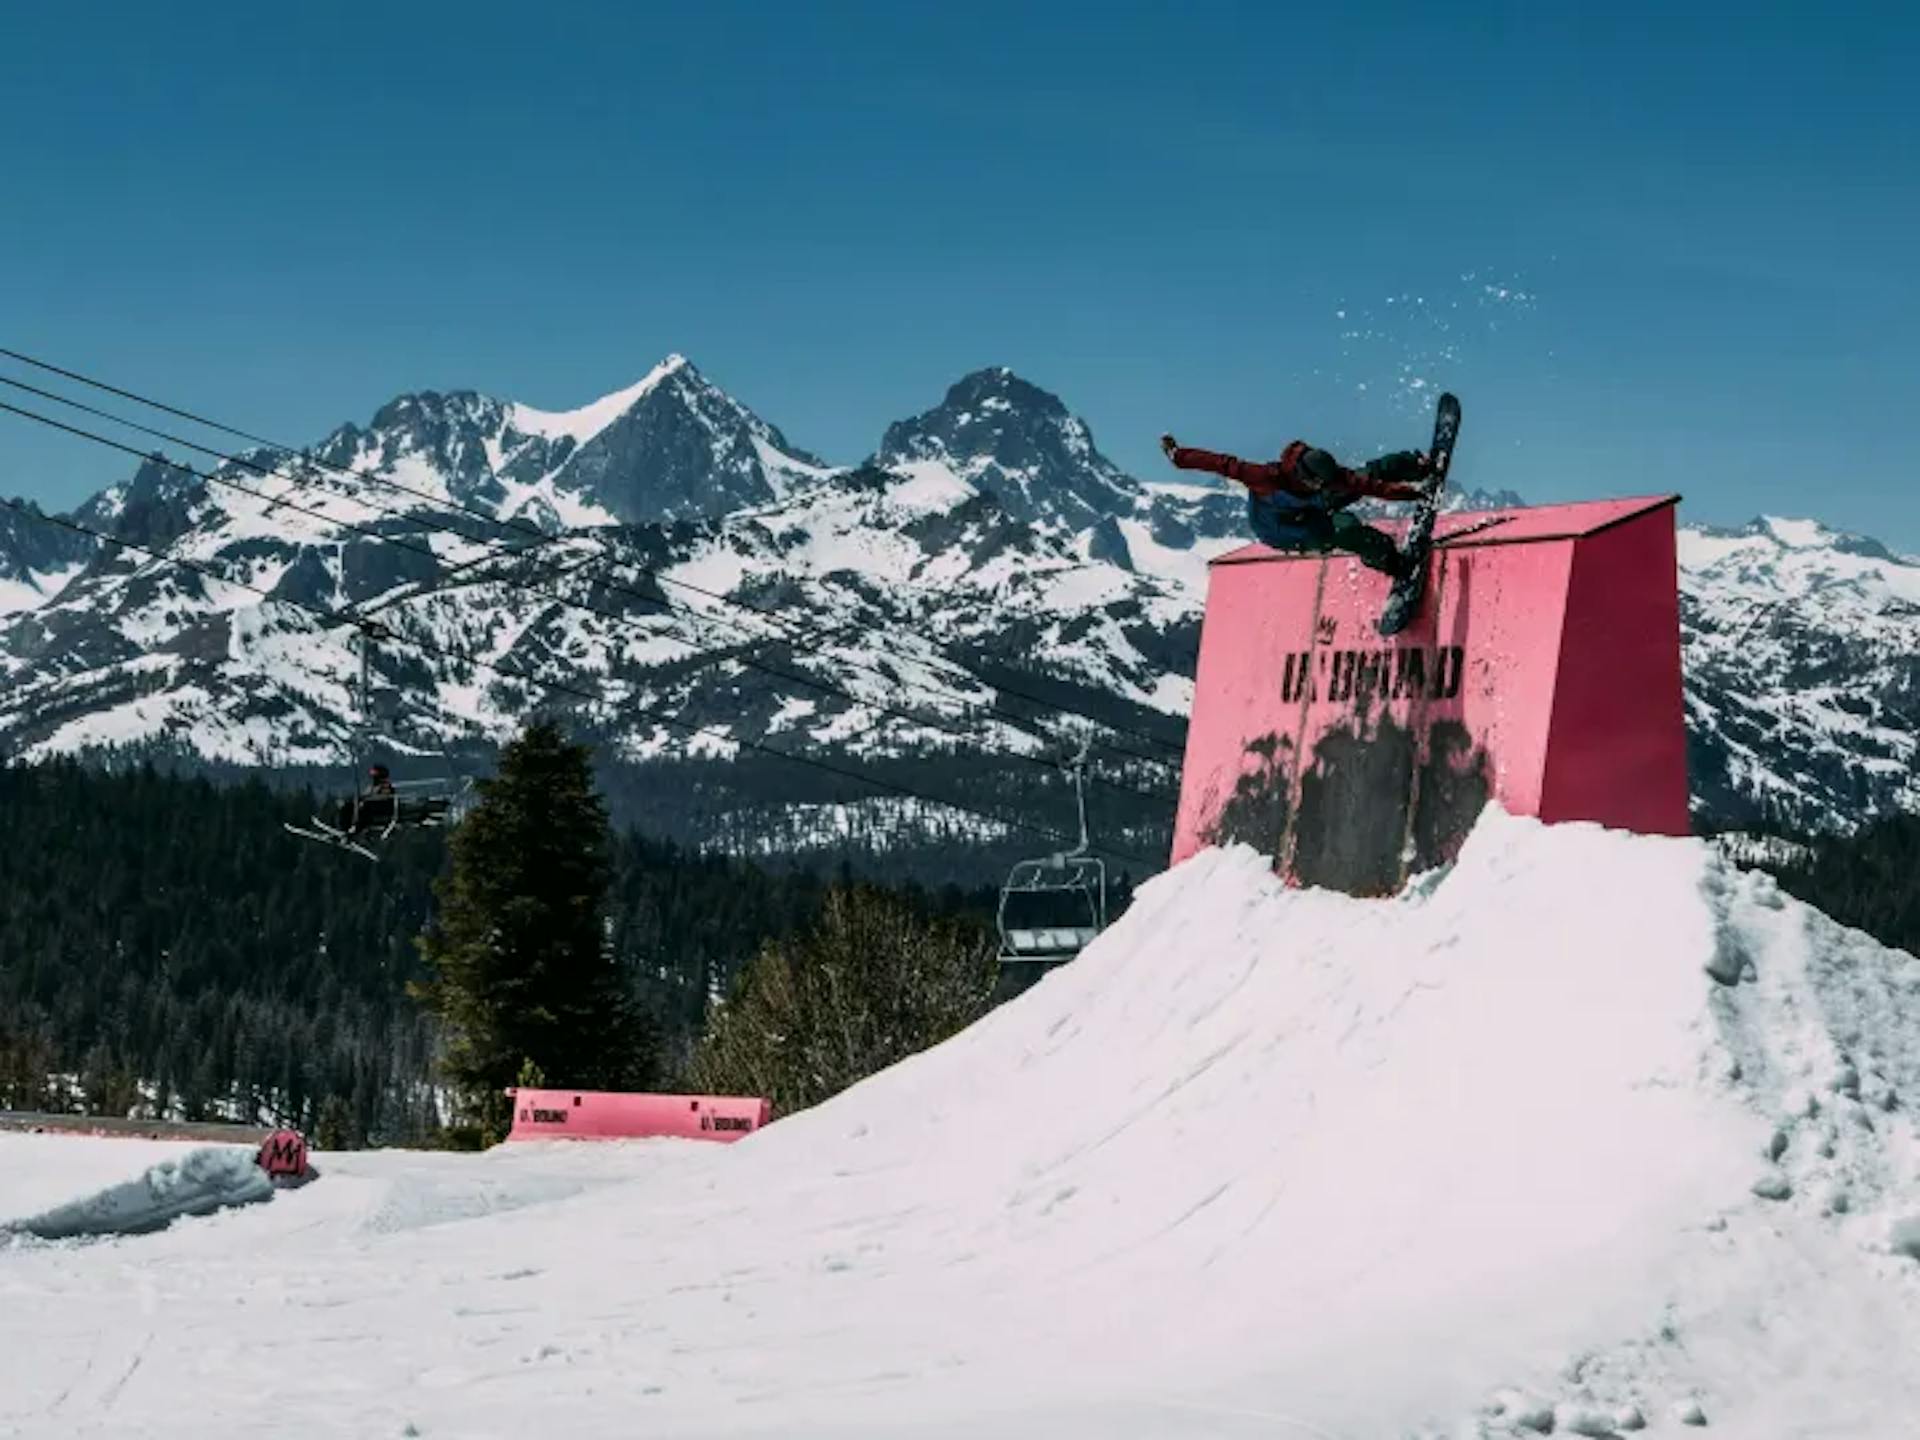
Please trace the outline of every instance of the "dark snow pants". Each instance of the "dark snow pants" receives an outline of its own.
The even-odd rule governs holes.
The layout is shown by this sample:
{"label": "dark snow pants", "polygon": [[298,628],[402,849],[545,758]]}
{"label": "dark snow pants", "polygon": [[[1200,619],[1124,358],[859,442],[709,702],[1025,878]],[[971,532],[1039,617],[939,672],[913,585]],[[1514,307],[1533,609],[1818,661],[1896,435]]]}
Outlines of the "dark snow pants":
{"label": "dark snow pants", "polygon": [[1352,553],[1368,567],[1397,578],[1403,565],[1400,551],[1391,537],[1346,512],[1278,503],[1278,496],[1250,495],[1249,516],[1254,536],[1273,549],[1294,553],[1327,553],[1337,551]]}

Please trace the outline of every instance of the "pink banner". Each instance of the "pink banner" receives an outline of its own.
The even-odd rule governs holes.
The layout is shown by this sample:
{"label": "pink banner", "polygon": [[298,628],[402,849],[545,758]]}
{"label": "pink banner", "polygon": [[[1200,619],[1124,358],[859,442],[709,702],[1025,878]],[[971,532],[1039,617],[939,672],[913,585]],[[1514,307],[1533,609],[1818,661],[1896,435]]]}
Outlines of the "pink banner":
{"label": "pink banner", "polygon": [[700,1096],[521,1088],[510,1091],[514,1102],[514,1122],[508,1139],[605,1139],[667,1137],[732,1142],[769,1123],[773,1107],[766,1099],[723,1096]]}

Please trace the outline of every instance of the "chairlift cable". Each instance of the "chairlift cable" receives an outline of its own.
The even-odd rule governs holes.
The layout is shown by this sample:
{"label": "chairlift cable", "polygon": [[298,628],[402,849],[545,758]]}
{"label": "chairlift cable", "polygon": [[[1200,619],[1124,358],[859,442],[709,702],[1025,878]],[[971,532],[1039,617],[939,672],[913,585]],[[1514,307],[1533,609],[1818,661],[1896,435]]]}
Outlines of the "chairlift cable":
{"label": "chairlift cable", "polygon": [[[328,515],[280,495],[271,495],[243,486],[210,470],[201,470],[160,457],[155,457],[89,430],[67,425],[13,405],[0,404],[0,411],[12,411],[13,415],[58,425],[63,430],[101,444],[112,445],[127,452],[200,478],[205,481],[251,497],[265,504],[270,511],[276,507],[314,518],[323,524],[328,524],[370,540],[398,547],[425,557],[433,564],[440,567],[444,563],[429,545],[407,540],[401,536],[391,536],[366,524],[356,524],[351,520]],[[931,730],[940,730],[959,739],[978,741],[982,737],[968,728],[935,716],[929,716],[880,701],[869,701],[858,696],[845,686],[778,668],[737,651],[722,651],[702,664],[719,664],[731,660],[750,670],[757,670],[761,674],[820,691],[829,695],[837,695],[855,705],[864,705],[910,724],[922,724]],[[67,405],[84,413],[126,426],[143,434],[192,449],[225,463],[252,470],[262,478],[284,480],[297,488],[301,483],[300,477],[274,467],[264,467],[241,455],[234,455],[185,438],[112,413],[81,401],[57,394],[0,374],[0,383]],[[620,586],[608,586],[618,593],[625,593],[671,614],[684,614],[699,624],[723,624],[754,642],[771,638],[747,629],[735,620],[701,611],[663,599],[657,595],[649,595],[640,589],[624,588]],[[476,540],[446,526],[435,526],[416,515],[348,494],[348,502],[364,507],[376,515],[382,515],[411,524],[431,534],[450,534],[473,545],[492,545],[495,541]],[[536,595],[551,603],[617,622],[625,619],[621,614],[578,599],[572,599],[549,589],[537,589],[522,582],[500,578],[492,583]],[[1093,776],[1098,783],[1136,795],[1143,799],[1164,799],[1169,791],[1149,791],[1126,781],[1110,780],[1104,776]],[[491,549],[484,555],[463,561],[455,570],[501,556],[518,560],[537,545],[523,545],[517,549]],[[992,714],[980,718],[987,724],[1001,724],[1012,730],[1018,730],[1018,719],[997,707],[988,707]],[[1010,749],[1001,752],[1032,764],[1046,764],[1045,760]],[[1165,764],[1164,760],[1157,760],[1152,756],[1136,755],[1131,751],[1120,751],[1110,744],[1110,748],[1118,755],[1132,756],[1150,764]],[[542,574],[568,574],[568,570],[557,564],[535,564]],[[953,691],[935,691],[926,688],[924,693],[936,693],[945,699],[954,699],[967,706],[968,701]],[[899,685],[900,689],[911,689],[896,676],[881,676],[890,684]],[[853,666],[879,676],[881,672],[872,666]],[[553,537],[541,532],[534,532],[543,540],[552,541]]]}
{"label": "chairlift cable", "polygon": [[[535,535],[546,534],[527,522],[501,518],[450,496],[446,499],[373,473],[353,470],[276,441],[9,348],[0,347],[0,355],[226,434],[257,444],[362,482],[380,486],[465,513],[496,528]],[[950,663],[992,689],[1042,708],[1045,712],[1082,718],[1113,734],[1127,736],[1179,756],[1183,747],[1151,733],[1097,717],[1085,711],[1047,701],[1034,694],[986,679],[967,665],[948,656]],[[643,564],[618,559],[601,550],[609,562],[623,565],[666,586],[673,586],[755,615],[780,629],[795,649],[814,649],[794,634],[785,618],[762,606],[666,574]],[[1171,766],[1175,761],[1144,755],[1109,744],[1103,748],[1142,762]],[[930,687],[920,687],[928,693],[944,693],[951,698],[963,698],[950,689],[936,692]],[[174,443],[192,444],[177,438]],[[852,664],[855,669],[872,669]]]}
{"label": "chairlift cable", "polygon": [[[861,772],[834,762],[781,750],[760,741],[739,738],[642,705],[622,704],[569,683],[528,675],[488,659],[406,636],[400,641],[420,652],[461,661],[521,683],[611,709],[640,715],[666,726],[832,774],[840,778],[979,818],[1010,830],[1019,829],[1054,841],[1062,838],[1052,829],[962,802],[935,796],[891,780]],[[23,501],[0,496],[0,505],[33,520],[80,534],[108,546],[178,568],[303,613],[325,625],[343,624],[344,617],[334,610],[274,594],[259,586],[226,576],[208,565],[116,537],[67,517],[47,514]],[[1103,845],[1108,854],[1153,869],[1156,862],[1134,853]],[[61,429],[72,429],[50,419],[45,422]]]}
{"label": "chairlift cable", "polygon": [[[271,507],[278,506],[370,540],[424,556],[437,567],[443,563],[432,547],[256,490],[216,473],[156,456],[97,433],[1,401],[0,410],[33,420],[237,492]],[[923,725],[964,740],[978,741],[982,738],[971,729],[935,716],[927,716],[876,700],[867,700],[832,682],[774,667],[745,654],[724,652],[707,663],[735,662],[745,668],[841,698],[912,724]],[[264,478],[276,478],[299,484],[297,477],[155,429],[1,375],[0,382],[43,396],[147,434],[163,438],[258,473]],[[626,618],[617,612],[504,577],[491,582],[618,623]],[[451,533],[472,544],[488,544],[420,521],[418,516],[350,496],[351,501],[390,518],[401,519],[435,533]],[[743,629],[738,623],[709,615],[636,590],[626,590],[647,603],[703,621]],[[1127,782],[1096,776],[1101,785],[1151,800],[1164,800],[1169,792],[1148,790]],[[1050,766],[1044,758],[1010,749],[999,752],[1028,765]],[[494,553],[516,560],[533,547]],[[535,566],[545,574],[566,574],[556,565]],[[997,723],[1013,728],[1013,720],[1000,717]],[[753,640],[768,638],[747,632]]]}

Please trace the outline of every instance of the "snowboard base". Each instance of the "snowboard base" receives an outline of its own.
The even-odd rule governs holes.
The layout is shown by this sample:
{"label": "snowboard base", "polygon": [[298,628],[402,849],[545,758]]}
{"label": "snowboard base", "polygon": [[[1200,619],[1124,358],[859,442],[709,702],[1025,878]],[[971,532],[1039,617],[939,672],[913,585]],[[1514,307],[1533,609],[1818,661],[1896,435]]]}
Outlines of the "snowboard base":
{"label": "snowboard base", "polygon": [[1395,582],[1375,628],[1385,637],[1399,633],[1414,619],[1425,596],[1434,528],[1462,416],[1460,401],[1450,393],[1442,393],[1437,402],[1432,444],[1429,453],[1435,467],[1435,482],[1428,496],[1418,503],[1403,552],[1407,561],[1407,572]]}

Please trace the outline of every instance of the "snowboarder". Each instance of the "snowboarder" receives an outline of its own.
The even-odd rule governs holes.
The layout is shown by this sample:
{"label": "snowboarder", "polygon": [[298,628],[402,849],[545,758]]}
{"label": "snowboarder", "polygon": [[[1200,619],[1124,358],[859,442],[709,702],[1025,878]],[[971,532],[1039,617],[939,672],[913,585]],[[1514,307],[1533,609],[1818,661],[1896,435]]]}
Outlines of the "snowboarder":
{"label": "snowboarder", "polygon": [[1175,467],[1216,473],[1245,485],[1249,492],[1249,521],[1255,537],[1273,549],[1297,553],[1350,552],[1371,568],[1399,580],[1407,573],[1407,558],[1389,535],[1346,513],[1344,508],[1363,496],[1395,501],[1417,501],[1429,497],[1436,470],[1427,454],[1415,451],[1393,452],[1376,458],[1357,471],[1344,466],[1328,452],[1296,439],[1272,462],[1250,462],[1227,454],[1179,446],[1171,434],[1161,436],[1161,447]]}

